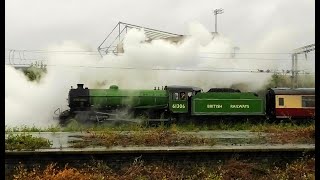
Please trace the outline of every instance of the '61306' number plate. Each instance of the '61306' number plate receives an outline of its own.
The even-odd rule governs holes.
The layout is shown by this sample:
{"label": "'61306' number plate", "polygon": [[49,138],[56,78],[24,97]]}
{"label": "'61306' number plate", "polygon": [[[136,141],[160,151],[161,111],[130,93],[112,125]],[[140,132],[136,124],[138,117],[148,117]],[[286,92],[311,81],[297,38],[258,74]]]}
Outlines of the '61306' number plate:
{"label": "'61306' number plate", "polygon": [[185,104],[172,104],[172,108],[185,108]]}

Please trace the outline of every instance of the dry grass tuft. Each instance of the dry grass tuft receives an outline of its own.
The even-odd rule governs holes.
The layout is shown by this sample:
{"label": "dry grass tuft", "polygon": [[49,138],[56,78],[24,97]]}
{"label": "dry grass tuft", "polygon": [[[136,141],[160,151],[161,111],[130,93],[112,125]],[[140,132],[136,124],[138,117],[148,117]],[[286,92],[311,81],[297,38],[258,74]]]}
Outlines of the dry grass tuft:
{"label": "dry grass tuft", "polygon": [[315,179],[315,158],[304,158],[295,161],[284,166],[275,166],[272,164],[266,165],[262,163],[244,161],[231,159],[223,163],[212,162],[211,164],[200,164],[196,163],[188,164],[166,163],[151,163],[147,164],[140,160],[136,160],[131,164],[123,166],[118,170],[114,170],[110,168],[102,162],[97,161],[95,164],[90,165],[86,165],[81,168],[74,168],[67,165],[61,168],[60,168],[54,164],[47,165],[42,171],[39,167],[29,170],[20,164],[16,169],[13,175],[13,179],[34,180],[46,179],[47,180],[85,180],[90,179],[95,180],[108,179],[112,180],[119,179],[127,180],[136,179],[191,179],[214,179],[218,180],[239,179],[253,180],[258,179]]}
{"label": "dry grass tuft", "polygon": [[303,127],[305,128],[289,129],[285,130],[277,129],[271,129],[267,131],[266,132],[270,133],[267,138],[268,142],[273,143],[278,143],[282,144],[289,143],[314,143],[315,141],[315,126],[313,125],[314,126]]}
{"label": "dry grass tuft", "polygon": [[84,140],[72,141],[70,142],[73,143],[72,147],[81,148],[91,146],[103,146],[107,147],[116,146],[142,146],[140,145],[147,146],[168,146],[191,145],[207,145],[211,146],[215,144],[215,140],[207,138],[201,138],[191,135],[184,135],[176,131],[162,128],[157,128],[144,131],[134,131],[125,133],[121,133],[112,131],[108,131],[101,133],[92,133],[91,135],[82,137]]}

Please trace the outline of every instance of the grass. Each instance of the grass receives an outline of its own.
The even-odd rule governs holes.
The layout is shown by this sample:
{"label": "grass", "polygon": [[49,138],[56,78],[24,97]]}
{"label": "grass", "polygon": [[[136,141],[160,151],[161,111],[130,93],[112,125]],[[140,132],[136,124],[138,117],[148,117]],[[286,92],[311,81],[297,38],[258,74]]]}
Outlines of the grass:
{"label": "grass", "polygon": [[271,129],[265,130],[265,132],[269,132],[267,136],[267,141],[270,143],[276,143],[280,144],[291,143],[315,143],[315,126],[310,126],[308,127],[301,128],[287,129],[285,130],[281,129]]}
{"label": "grass", "polygon": [[[247,122],[216,122],[208,124],[194,123],[191,122],[186,124],[173,124],[166,126],[162,124],[160,127],[165,127],[169,129],[173,129],[177,131],[195,131],[195,132],[199,131],[222,130],[233,130],[231,131],[247,130],[255,132],[266,132],[271,131],[275,129],[284,130],[295,130],[311,126],[314,126],[314,122],[302,124],[296,124],[291,122],[271,123],[267,123],[263,122],[259,123],[254,123],[246,121]],[[30,126],[12,127],[6,127],[5,130],[7,132],[63,132],[96,131],[137,131],[146,130],[154,128],[143,124],[95,124],[89,125],[81,124],[74,120],[71,120],[66,126],[62,127],[59,125],[55,125],[44,128],[40,128],[35,126],[29,127]]]}
{"label": "grass", "polygon": [[269,133],[281,131],[296,130],[302,129],[304,128],[313,127],[314,129],[314,122],[310,123],[299,124],[299,125],[295,123],[289,122],[283,123],[285,122],[280,122],[282,123],[263,123],[257,124],[253,126],[252,126],[250,130],[254,132],[269,132]]}
{"label": "grass", "polygon": [[50,148],[52,144],[51,143],[50,141],[44,138],[40,137],[33,137],[32,135],[26,134],[19,134],[17,135],[9,134],[7,138],[5,140],[5,149],[8,150],[19,150],[17,151],[24,150],[33,150],[43,148]]}
{"label": "grass", "polygon": [[157,127],[159,128],[155,128],[147,130],[124,132],[106,131],[98,133],[93,132],[88,136],[83,136],[82,140],[78,140],[70,141],[73,145],[70,147],[78,148],[82,148],[90,146],[102,146],[106,147],[115,146],[164,146],[195,145],[207,145],[211,146],[215,144],[215,140],[212,138],[200,138],[193,135],[185,135],[177,131],[171,129],[167,129],[162,127]]}
{"label": "grass", "polygon": [[[245,123],[242,125],[237,123],[231,124],[226,124],[220,123],[213,125],[202,125],[198,126],[192,123],[180,125],[174,124],[167,126],[161,125],[157,127],[149,127],[137,124],[126,124],[115,126],[105,124],[101,125],[85,126],[74,121],[63,128],[58,126],[51,126],[47,128],[28,127],[24,126],[19,128],[6,129],[6,132],[20,131],[25,132],[35,132],[82,131],[90,132],[90,136],[83,136],[81,140],[72,141],[72,147],[81,148],[92,146],[102,146],[106,147],[115,146],[168,146],[191,145],[213,145],[217,143],[213,138],[200,138],[190,134],[186,135],[184,132],[189,131],[212,130],[241,130],[246,129],[255,132],[263,132],[268,133],[263,138],[263,143],[278,144],[283,144],[290,143],[294,144],[299,143],[315,143],[315,127],[314,123],[298,125],[290,123],[269,124],[265,123],[255,124]],[[9,134],[5,145],[7,150],[36,149],[50,147],[50,142],[46,139],[24,134],[16,135]]]}
{"label": "grass", "polygon": [[55,164],[48,165],[43,168],[37,167],[31,169],[25,168],[21,163],[11,175],[15,180],[22,179],[27,180],[42,179],[53,180],[68,179],[72,180],[87,179],[92,179],[96,180],[105,179],[121,179],[125,180],[138,179],[163,179],[167,180],[172,179],[212,179],[216,180],[231,179],[311,179],[309,180],[315,179],[315,158],[307,158],[299,159],[284,165],[275,165],[271,163],[251,162],[243,160],[231,159],[227,160],[224,162],[211,162],[206,164],[202,163],[174,163],[158,162],[146,163],[141,160],[137,160],[130,164],[123,164],[119,169],[114,169],[110,167],[102,161],[94,161],[77,168],[66,165],[64,167],[60,167]]}
{"label": "grass", "polygon": [[[270,143],[276,143],[280,144],[287,143],[314,143],[315,139],[315,126],[314,122],[308,123],[298,124],[291,122],[269,123],[263,122],[257,123],[247,122],[215,122],[208,124],[191,123],[183,124],[173,124],[165,126],[166,125],[161,124],[157,127],[153,127],[147,126],[143,124],[99,124],[87,125],[81,124],[74,120],[71,120],[64,128],[58,125],[54,126],[50,126],[46,128],[39,128],[34,126],[30,127],[25,126],[10,128],[6,127],[6,132],[94,132],[105,132],[111,136],[112,132],[121,132],[125,131],[136,132],[136,136],[134,136],[134,140],[138,141],[138,133],[141,137],[144,132],[153,132],[166,130],[169,135],[169,132],[196,132],[201,131],[224,130],[237,131],[241,130],[245,130],[255,132],[263,132],[267,133],[266,141]],[[121,138],[127,138],[123,134]]]}
{"label": "grass", "polygon": [[42,128],[34,126],[29,126],[23,125],[25,126],[15,127],[5,127],[5,131],[6,133],[9,132],[58,132],[62,131],[62,129],[59,125],[55,125],[49,126],[45,128]]}

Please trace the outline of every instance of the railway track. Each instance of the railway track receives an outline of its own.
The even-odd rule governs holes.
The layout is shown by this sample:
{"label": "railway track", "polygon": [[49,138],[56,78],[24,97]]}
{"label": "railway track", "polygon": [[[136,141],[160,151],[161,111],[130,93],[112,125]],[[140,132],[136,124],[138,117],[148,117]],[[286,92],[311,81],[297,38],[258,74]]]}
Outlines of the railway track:
{"label": "railway track", "polygon": [[111,167],[118,168],[127,163],[131,163],[139,159],[147,163],[156,162],[189,163],[209,163],[213,161],[222,161],[234,158],[241,160],[263,161],[283,163],[303,157],[308,156],[314,156],[315,152],[314,145],[299,145],[293,146],[283,145],[271,146],[267,147],[254,145],[241,146],[213,146],[203,147],[199,146],[191,147],[182,146],[174,147],[123,147],[101,148],[93,148],[75,149],[71,148],[38,150],[34,151],[5,151],[5,164],[6,172],[9,173],[20,163],[30,167],[34,165],[46,165],[52,163],[56,163],[63,166],[66,164],[76,167],[94,160],[101,160],[106,163]]}
{"label": "railway track", "polygon": [[[46,138],[52,142],[52,146],[48,149],[24,150],[19,151],[15,150],[5,150],[5,170],[6,174],[12,175],[14,168],[20,164],[24,164],[26,168],[31,168],[35,165],[45,166],[52,163],[57,163],[58,166],[63,167],[67,164],[70,166],[77,168],[94,161],[102,161],[112,168],[116,169],[120,169],[123,165],[130,164],[138,160],[142,161],[146,164],[156,163],[183,164],[191,166],[195,164],[210,164],[235,158],[239,160],[244,160],[282,164],[288,162],[304,157],[309,156],[313,157],[315,153],[315,144],[269,144],[264,142],[256,141],[266,134],[247,131],[202,131],[198,132],[186,132],[184,133],[200,137],[214,138],[216,141],[216,145],[206,146],[202,145],[196,146],[115,146],[108,147],[92,146],[82,148],[71,148],[70,140],[79,140],[83,136],[89,135],[85,132],[46,132],[28,133],[33,136]],[[13,134],[22,134],[25,132],[13,132]]]}

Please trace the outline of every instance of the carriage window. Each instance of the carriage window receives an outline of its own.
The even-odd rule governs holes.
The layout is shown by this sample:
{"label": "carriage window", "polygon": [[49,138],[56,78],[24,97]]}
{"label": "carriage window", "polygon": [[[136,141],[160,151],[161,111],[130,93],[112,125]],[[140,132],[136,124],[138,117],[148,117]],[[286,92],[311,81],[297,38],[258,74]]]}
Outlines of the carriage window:
{"label": "carriage window", "polygon": [[173,93],[173,100],[179,100],[179,94],[177,93]]}
{"label": "carriage window", "polygon": [[302,96],[302,107],[315,107],[315,96]]}
{"label": "carriage window", "polygon": [[279,106],[284,106],[284,98],[279,98]]}

